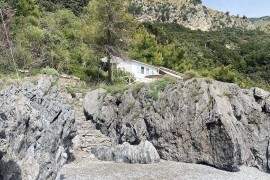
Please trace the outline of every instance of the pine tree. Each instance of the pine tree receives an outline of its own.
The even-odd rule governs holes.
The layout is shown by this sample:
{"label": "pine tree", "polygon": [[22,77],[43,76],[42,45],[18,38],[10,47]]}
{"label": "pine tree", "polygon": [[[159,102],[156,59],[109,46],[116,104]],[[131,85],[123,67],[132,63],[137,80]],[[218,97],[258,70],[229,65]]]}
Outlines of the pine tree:
{"label": "pine tree", "polygon": [[95,34],[95,40],[101,50],[105,53],[107,57],[108,73],[108,82],[112,84],[112,69],[111,58],[114,54],[114,56],[121,56],[121,49],[123,49],[129,40],[129,37],[133,28],[135,24],[130,14],[127,13],[127,1],[123,0],[92,0],[88,5],[87,10],[90,22],[95,26],[94,30]]}

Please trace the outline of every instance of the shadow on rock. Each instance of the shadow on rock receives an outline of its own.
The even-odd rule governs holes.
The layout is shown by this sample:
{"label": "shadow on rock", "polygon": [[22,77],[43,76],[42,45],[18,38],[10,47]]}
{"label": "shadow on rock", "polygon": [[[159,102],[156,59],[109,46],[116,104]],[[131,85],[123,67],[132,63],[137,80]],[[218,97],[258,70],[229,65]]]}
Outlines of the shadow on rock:
{"label": "shadow on rock", "polygon": [[235,166],[227,166],[227,169],[226,167],[222,169],[223,168],[219,168],[207,162],[203,161],[201,162],[195,163],[198,164],[211,167],[217,169],[225,171],[234,172],[239,172],[240,171],[239,167]]}
{"label": "shadow on rock", "polygon": [[13,161],[9,160],[11,161],[6,162],[2,160],[0,160],[0,179],[3,180],[22,180],[21,171],[21,170],[17,163]]}

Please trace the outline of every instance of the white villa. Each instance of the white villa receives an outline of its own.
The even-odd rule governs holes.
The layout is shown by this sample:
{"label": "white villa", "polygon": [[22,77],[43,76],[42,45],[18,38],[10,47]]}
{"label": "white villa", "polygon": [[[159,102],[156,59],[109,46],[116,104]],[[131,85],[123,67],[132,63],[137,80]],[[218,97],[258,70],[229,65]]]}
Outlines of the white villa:
{"label": "white villa", "polygon": [[[135,79],[135,81],[140,82],[147,82],[145,83],[151,82],[157,79],[160,79],[162,76],[167,75],[180,79],[184,79],[181,76],[181,74],[175,71],[162,67],[156,67],[148,64],[133,60],[123,60],[122,58],[118,57],[112,56],[111,61],[112,64],[118,68],[126,71],[134,75]],[[100,60],[103,62],[107,62],[107,57],[105,57]]]}

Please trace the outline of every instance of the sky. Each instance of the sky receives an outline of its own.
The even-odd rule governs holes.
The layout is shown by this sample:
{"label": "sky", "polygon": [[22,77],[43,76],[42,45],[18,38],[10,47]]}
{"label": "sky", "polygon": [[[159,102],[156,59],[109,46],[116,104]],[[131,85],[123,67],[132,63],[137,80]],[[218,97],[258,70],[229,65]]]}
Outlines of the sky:
{"label": "sky", "polygon": [[202,0],[203,4],[204,5],[213,9],[225,12],[229,11],[231,15],[235,15],[239,14],[241,16],[245,15],[246,16],[250,18],[251,17],[255,17],[270,16],[270,0]]}

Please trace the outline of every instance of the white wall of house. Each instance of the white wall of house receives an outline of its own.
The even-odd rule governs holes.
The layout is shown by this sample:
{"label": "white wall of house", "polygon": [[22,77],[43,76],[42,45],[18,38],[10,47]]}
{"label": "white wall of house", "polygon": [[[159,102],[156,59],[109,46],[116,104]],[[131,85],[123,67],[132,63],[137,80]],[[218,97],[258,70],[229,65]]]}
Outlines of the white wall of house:
{"label": "white wall of house", "polygon": [[117,68],[124,70],[128,72],[132,73],[132,61],[124,61],[122,62],[118,64],[117,63]]}
{"label": "white wall of house", "polygon": [[[158,73],[158,68],[154,66],[148,65],[148,64],[133,60],[125,60],[118,57],[112,56],[111,61],[117,68],[121,69],[133,74],[136,79],[136,81],[143,82],[151,82],[156,79],[151,78],[147,78],[144,76],[153,75],[157,75]],[[107,62],[107,57],[105,57],[100,60],[103,62]]]}
{"label": "white wall of house", "polygon": [[134,77],[143,78],[148,75],[153,75],[158,73],[157,70],[158,72],[157,68],[146,64],[135,61],[132,61],[132,73],[136,76]]}
{"label": "white wall of house", "polygon": [[151,82],[152,80],[153,79],[145,78],[145,76],[150,75],[154,75],[158,74],[158,68],[157,68],[153,66],[149,65],[136,61],[124,61],[122,62],[117,64],[117,68],[123,69],[124,70],[133,74],[136,79],[136,81],[143,82]]}
{"label": "white wall of house", "polygon": [[158,69],[156,67],[142,63],[136,61],[132,61],[132,72],[134,75],[136,79],[136,81],[143,82],[152,82],[153,80],[154,79],[146,78],[145,77],[145,76],[150,75],[158,74]]}

